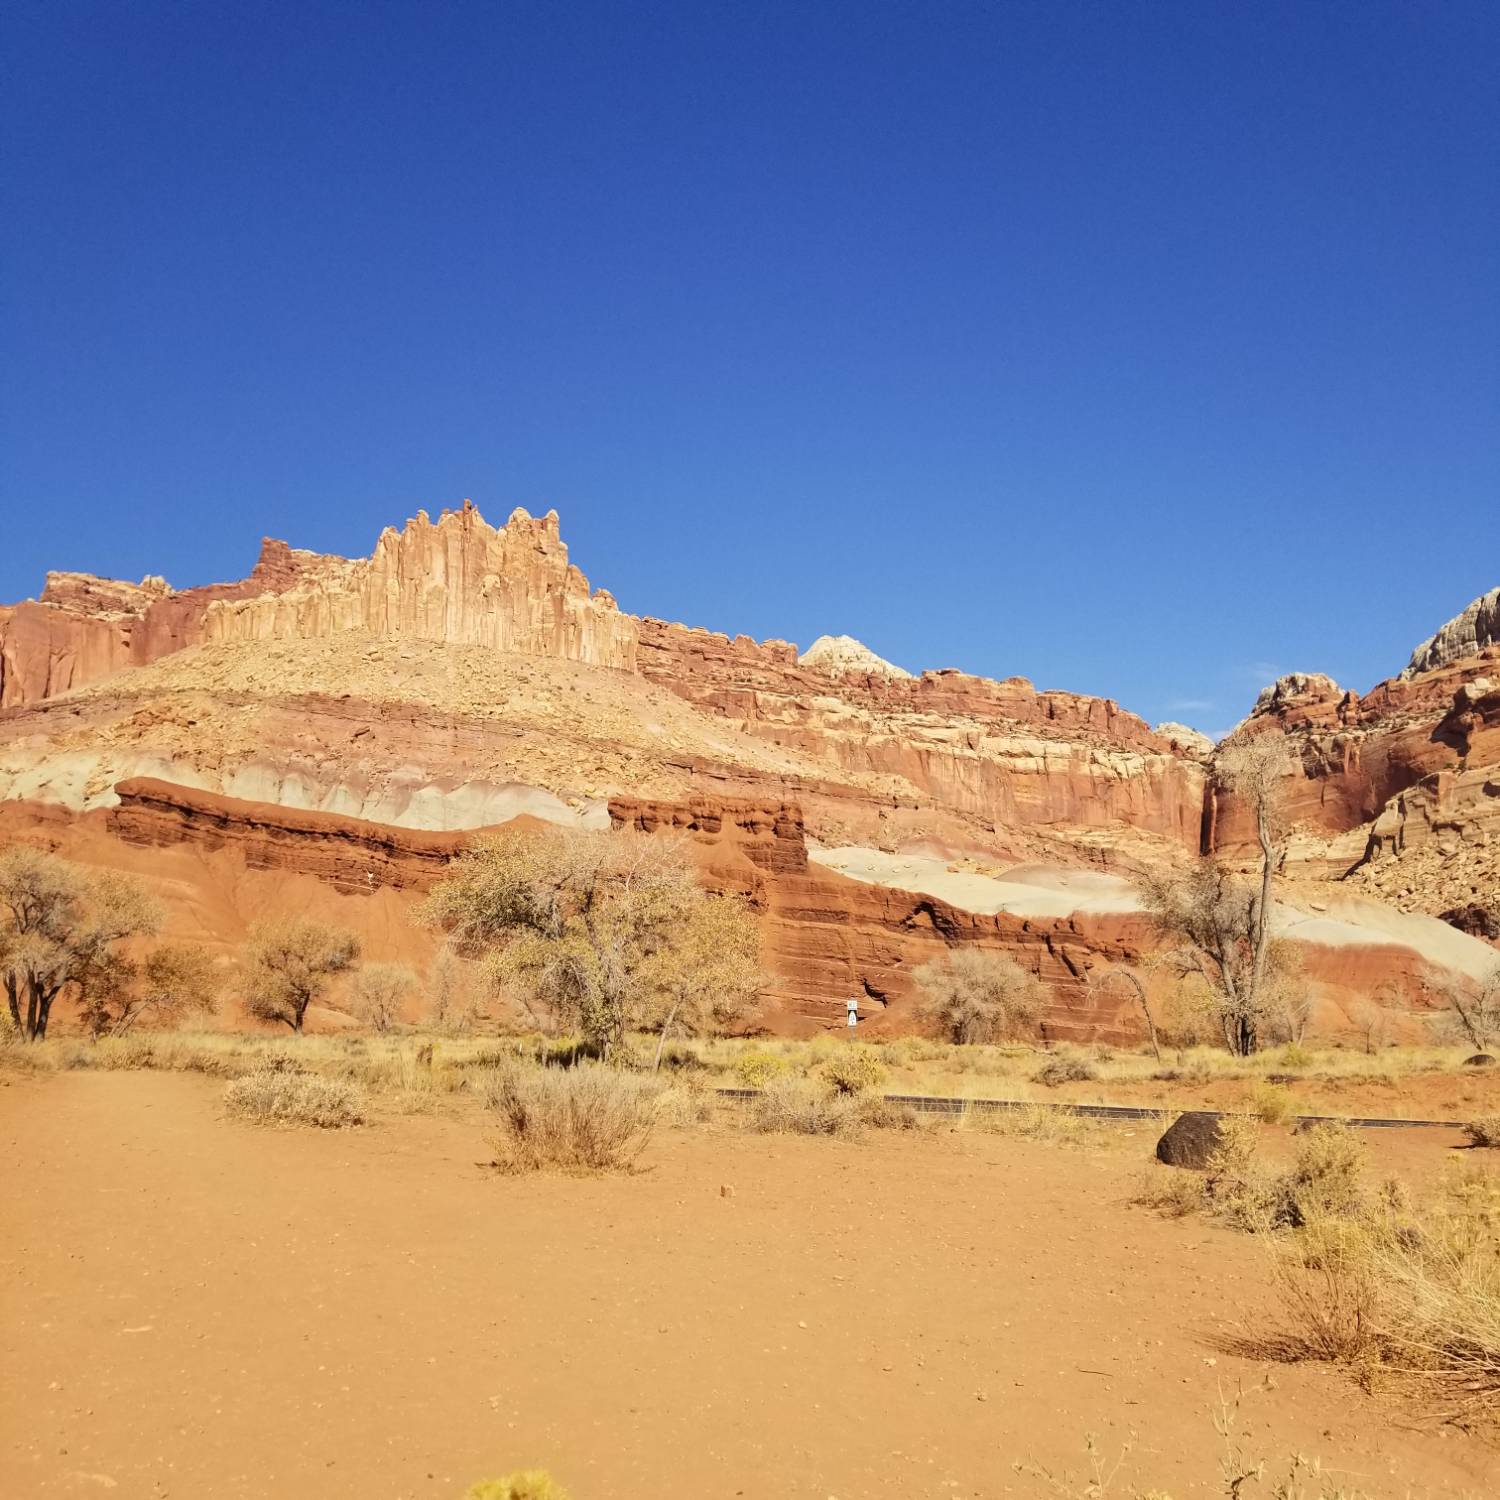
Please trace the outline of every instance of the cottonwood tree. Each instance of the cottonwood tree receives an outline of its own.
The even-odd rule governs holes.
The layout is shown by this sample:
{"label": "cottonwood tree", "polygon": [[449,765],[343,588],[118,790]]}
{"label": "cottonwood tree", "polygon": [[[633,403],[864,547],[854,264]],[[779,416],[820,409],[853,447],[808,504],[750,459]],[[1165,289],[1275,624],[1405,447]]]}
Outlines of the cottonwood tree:
{"label": "cottonwood tree", "polygon": [[1478,982],[1472,991],[1457,981],[1448,984],[1442,992],[1448,1014],[1449,1029],[1470,1043],[1478,1053],[1487,1053],[1500,1036],[1500,963],[1496,963]]}
{"label": "cottonwood tree", "polygon": [[295,918],[262,923],[251,929],[241,964],[241,977],[246,1008],[255,1018],[284,1024],[300,1035],[308,1006],[324,992],[334,977],[352,967],[359,955],[359,942],[352,933],[311,919]]}
{"label": "cottonwood tree", "polygon": [[176,1023],[189,1013],[210,1011],[215,1007],[219,985],[211,957],[200,948],[162,944],[138,962],[114,950],[87,971],[80,981],[80,1013],[92,1037],[124,1035],[141,1021]]}
{"label": "cottonwood tree", "polygon": [[960,1045],[1032,1036],[1045,1003],[1045,992],[1036,977],[1007,955],[970,948],[952,949],[920,966],[912,975],[921,995],[920,1013],[949,1040]]}
{"label": "cottonwood tree", "polygon": [[1284,853],[1285,831],[1279,811],[1286,780],[1296,768],[1295,758],[1281,733],[1265,733],[1227,745],[1218,755],[1214,773],[1221,786],[1242,800],[1253,819],[1260,853],[1260,871],[1256,881],[1241,880],[1216,858],[1201,858],[1186,870],[1145,875],[1139,882],[1144,904],[1163,932],[1181,943],[1171,956],[1181,974],[1197,973],[1206,981],[1214,997],[1225,1042],[1235,1055],[1248,1055],[1257,1050],[1289,951],[1272,943],[1274,879]]}
{"label": "cottonwood tree", "polygon": [[1129,969],[1117,968],[1106,971],[1091,982],[1090,987],[1095,994],[1101,993],[1113,982],[1117,981],[1128,989],[1145,1023],[1152,1052],[1157,1061],[1161,1060],[1159,1029],[1150,1001],[1146,984],[1137,973]]}
{"label": "cottonwood tree", "polygon": [[80,994],[90,977],[100,974],[117,962],[116,945],[155,930],[160,920],[156,908],[136,883],[112,872],[85,872],[61,857],[39,850],[17,847],[0,852],[0,970],[12,1025],[27,1041],[44,1039],[56,999],[65,992]]}
{"label": "cottonwood tree", "polygon": [[746,903],[733,897],[708,895],[695,890],[669,943],[658,950],[644,967],[642,978],[655,995],[646,1028],[659,1030],[652,1071],[659,1069],[667,1038],[675,1031],[690,1035],[721,1033],[741,1018],[752,1004],[766,981],[760,962],[760,931]]}
{"label": "cottonwood tree", "polygon": [[434,888],[423,909],[425,919],[445,929],[458,954],[482,960],[496,981],[510,990],[543,1029],[571,1028],[606,1058],[623,1043],[628,1031],[652,1025],[724,1024],[749,995],[742,971],[743,944],[727,955],[714,952],[713,938],[734,929],[734,918],[697,886],[682,850],[668,841],[627,832],[610,834],[550,829],[539,834],[505,833],[474,843],[456,860],[451,877]]}
{"label": "cottonwood tree", "polygon": [[417,992],[418,976],[409,968],[401,963],[381,963],[364,964],[354,976],[349,989],[350,1009],[380,1034],[389,1031],[398,1020],[409,999]]}

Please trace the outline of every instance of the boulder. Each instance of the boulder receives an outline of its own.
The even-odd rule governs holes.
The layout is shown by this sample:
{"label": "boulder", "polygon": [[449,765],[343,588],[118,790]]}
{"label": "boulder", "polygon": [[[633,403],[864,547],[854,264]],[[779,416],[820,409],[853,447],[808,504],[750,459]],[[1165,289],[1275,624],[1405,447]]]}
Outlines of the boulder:
{"label": "boulder", "polygon": [[1165,1164],[1202,1170],[1222,1143],[1223,1137],[1219,1116],[1214,1112],[1193,1111],[1181,1114],[1157,1142],[1156,1153],[1158,1159]]}
{"label": "boulder", "polygon": [[1497,1059],[1492,1055],[1480,1052],[1472,1055],[1464,1059],[1463,1066],[1471,1068],[1491,1068],[1497,1066]]}

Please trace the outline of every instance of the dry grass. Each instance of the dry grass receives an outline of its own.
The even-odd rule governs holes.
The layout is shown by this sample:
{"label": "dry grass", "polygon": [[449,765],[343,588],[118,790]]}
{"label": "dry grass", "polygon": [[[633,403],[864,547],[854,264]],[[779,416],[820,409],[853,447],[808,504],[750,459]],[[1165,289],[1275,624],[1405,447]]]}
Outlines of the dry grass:
{"label": "dry grass", "polygon": [[294,1124],[325,1128],[340,1128],[359,1125],[365,1117],[364,1093],[356,1086],[341,1080],[281,1069],[266,1068],[229,1083],[224,1092],[224,1105],[231,1115],[260,1124]]}
{"label": "dry grass", "polygon": [[1362,1182],[1364,1149],[1353,1130],[1333,1122],[1321,1122],[1297,1137],[1293,1164],[1279,1171],[1265,1161],[1260,1152],[1260,1133],[1255,1121],[1227,1116],[1220,1121],[1222,1142],[1202,1173],[1178,1167],[1152,1167],[1138,1191],[1136,1201],[1172,1218],[1203,1210],[1234,1228],[1257,1234],[1301,1225],[1314,1219],[1351,1218],[1362,1213],[1366,1200]]}
{"label": "dry grass", "polygon": [[1413,1209],[1402,1191],[1392,1189],[1355,1219],[1316,1216],[1277,1244],[1276,1274],[1283,1315],[1279,1325],[1241,1340],[1243,1351],[1284,1360],[1320,1359],[1344,1365],[1367,1385],[1381,1379],[1395,1383],[1451,1421],[1474,1424],[1500,1421],[1500,1178],[1473,1170],[1454,1174],[1421,1210]]}
{"label": "dry grass", "polygon": [[860,1126],[860,1102],[856,1097],[829,1089],[805,1078],[783,1077],[772,1080],[751,1106],[749,1121],[752,1129],[766,1133],[792,1133],[846,1138],[857,1134]]}
{"label": "dry grass", "polygon": [[1085,1146],[1099,1144],[1104,1128],[1084,1117],[1067,1110],[1039,1104],[1021,1103],[1012,1108],[996,1109],[968,1109],[961,1118],[965,1127],[987,1133],[1060,1145]]}
{"label": "dry grass", "polygon": [[1472,1146],[1480,1148],[1500,1148],[1500,1114],[1473,1120],[1464,1126],[1464,1131]]}
{"label": "dry grass", "polygon": [[492,1139],[496,1154],[494,1165],[503,1172],[516,1173],[549,1170],[580,1172],[626,1171],[632,1167],[649,1140],[662,1108],[664,1090],[661,1083],[594,1064],[584,1064],[568,1069],[507,1067],[495,1070],[486,1080],[484,1098],[497,1123]]}

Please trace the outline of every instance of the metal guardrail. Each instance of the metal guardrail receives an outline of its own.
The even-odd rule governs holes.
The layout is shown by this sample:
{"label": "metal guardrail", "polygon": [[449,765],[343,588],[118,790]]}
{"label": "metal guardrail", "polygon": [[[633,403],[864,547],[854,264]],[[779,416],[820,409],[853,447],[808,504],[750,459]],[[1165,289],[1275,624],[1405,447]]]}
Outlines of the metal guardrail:
{"label": "metal guardrail", "polygon": [[[1058,1101],[1033,1101],[896,1094],[881,1096],[889,1103],[910,1108],[918,1112],[959,1117],[969,1112],[986,1113],[1041,1108],[1085,1118],[1123,1122],[1141,1122],[1191,1112],[1226,1118],[1247,1113],[1227,1110],[1192,1111],[1135,1106],[1077,1103]],[[1337,1123],[1360,1129],[1397,1128],[1418,1128],[1463,1129],[1463,1121],[1446,1120],[1322,1115],[1300,1115],[1292,1117],[1298,1124]],[[715,1091],[722,1097],[741,1103],[748,1103],[761,1095],[761,1090],[723,1087]]]}

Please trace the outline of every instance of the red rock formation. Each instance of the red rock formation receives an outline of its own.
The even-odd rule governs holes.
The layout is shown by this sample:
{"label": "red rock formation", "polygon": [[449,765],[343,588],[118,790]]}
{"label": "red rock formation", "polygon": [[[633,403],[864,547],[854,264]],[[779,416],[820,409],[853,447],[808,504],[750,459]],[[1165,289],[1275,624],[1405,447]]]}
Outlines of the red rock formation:
{"label": "red rock formation", "polygon": [[[1323,834],[1337,834],[1361,827],[1379,817],[1391,799],[1435,774],[1465,765],[1484,766],[1500,761],[1500,650],[1489,647],[1486,652],[1415,676],[1388,679],[1360,698],[1340,690],[1326,678],[1310,678],[1306,688],[1287,687],[1262,700],[1263,706],[1247,727],[1253,732],[1282,732],[1294,740],[1303,772],[1287,791],[1286,815],[1297,827]],[[1209,838],[1212,848],[1235,854],[1253,847],[1253,828],[1245,810],[1221,791],[1212,798]]]}

